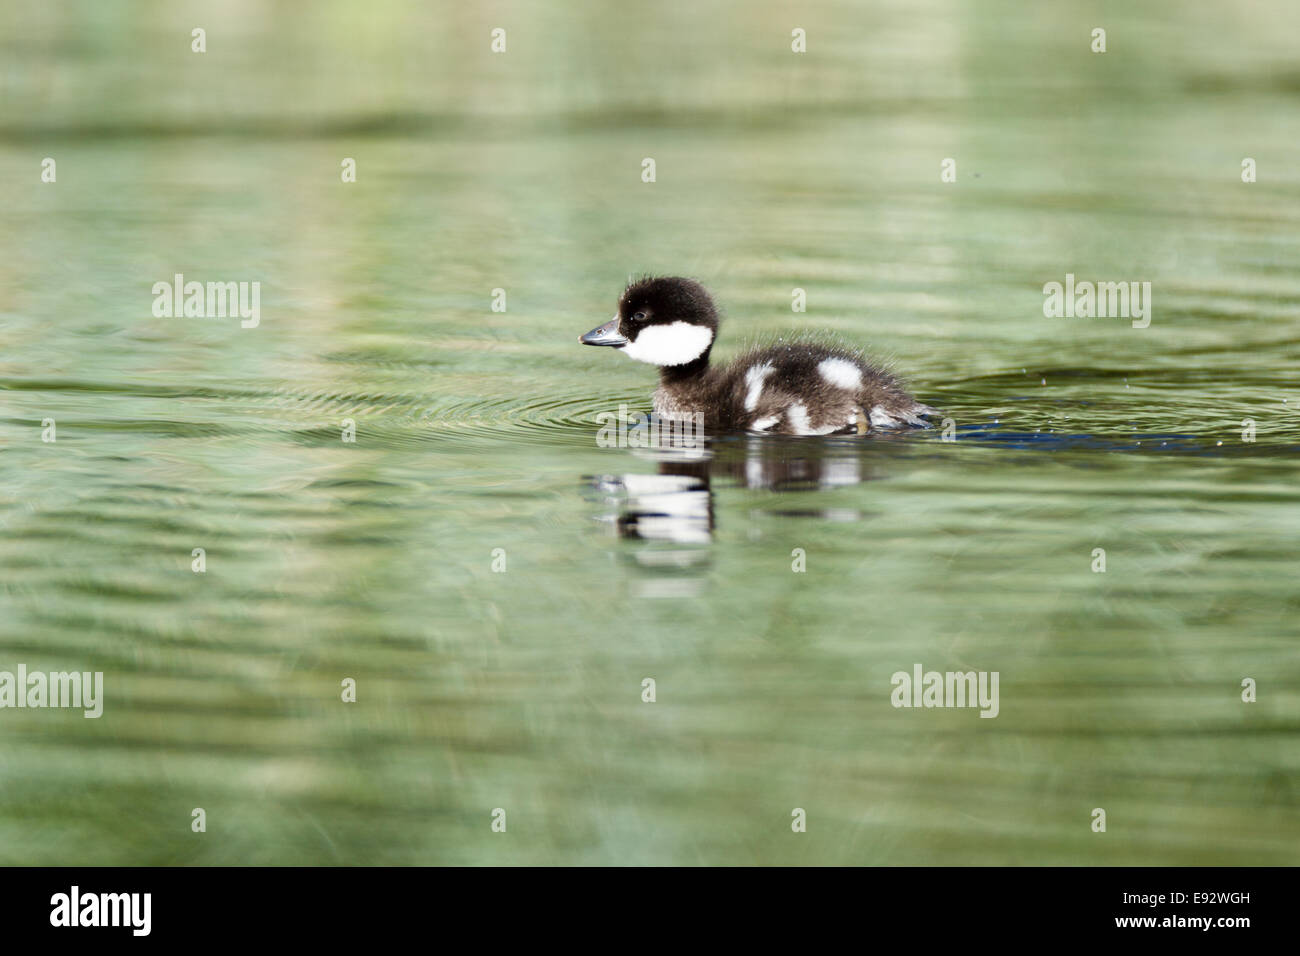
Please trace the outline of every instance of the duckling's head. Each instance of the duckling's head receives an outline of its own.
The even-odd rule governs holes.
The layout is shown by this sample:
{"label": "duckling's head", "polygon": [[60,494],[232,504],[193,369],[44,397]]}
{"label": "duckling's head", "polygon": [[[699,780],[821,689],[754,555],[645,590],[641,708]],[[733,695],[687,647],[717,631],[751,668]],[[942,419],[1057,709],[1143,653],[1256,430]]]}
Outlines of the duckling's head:
{"label": "duckling's head", "polygon": [[703,286],[693,280],[680,277],[646,277],[629,284],[619,299],[617,315],[608,322],[580,337],[581,344],[616,347],[631,358],[658,366],[680,366],[706,359],[716,336],[719,319],[711,298]]}

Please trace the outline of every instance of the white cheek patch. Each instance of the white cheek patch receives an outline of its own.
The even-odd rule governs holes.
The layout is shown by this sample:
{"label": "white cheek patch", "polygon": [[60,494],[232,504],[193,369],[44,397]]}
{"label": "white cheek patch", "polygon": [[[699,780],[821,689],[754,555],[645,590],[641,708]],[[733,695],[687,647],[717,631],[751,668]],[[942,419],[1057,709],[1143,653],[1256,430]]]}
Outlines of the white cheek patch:
{"label": "white cheek patch", "polygon": [[862,384],[862,376],[860,368],[852,362],[841,358],[828,358],[819,363],[817,367],[820,374],[828,383],[847,390],[858,390]]}
{"label": "white cheek patch", "polygon": [[664,325],[651,325],[642,329],[634,341],[620,348],[623,353],[636,360],[659,366],[670,366],[686,364],[700,357],[713,341],[713,331],[704,326],[679,321]]}
{"label": "white cheek patch", "polygon": [[747,392],[744,402],[744,409],[752,412],[757,406],[766,377],[775,371],[769,362],[762,365],[752,367],[746,372],[745,381],[747,388]]}

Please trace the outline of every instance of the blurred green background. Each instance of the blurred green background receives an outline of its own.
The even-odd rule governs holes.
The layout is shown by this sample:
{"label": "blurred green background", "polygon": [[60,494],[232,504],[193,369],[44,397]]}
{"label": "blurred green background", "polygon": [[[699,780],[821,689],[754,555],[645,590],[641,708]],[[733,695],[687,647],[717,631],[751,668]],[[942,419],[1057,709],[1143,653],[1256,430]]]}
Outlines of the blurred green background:
{"label": "blurred green background", "polygon": [[[46,2],[8,0],[0,15],[0,668],[103,670],[106,712],[0,710],[0,863],[20,864],[1293,864],[1300,862],[1300,656],[1297,651],[1300,251],[1300,10],[1287,0],[1044,4],[936,0],[857,3]],[[888,441],[730,439],[688,464],[596,444],[598,412],[648,408],[653,371],[575,340],[608,316],[630,272],[692,274],[713,289],[726,318],[717,355],[787,327],[828,328],[886,358],[957,428]],[[891,708],[890,674],[913,667],[1000,672],[1001,714]],[[199,281],[260,281],[262,322],[152,316],[152,284],[179,273]],[[1065,277],[1153,283],[1153,320],[1044,318],[1042,288]],[[1258,680],[1258,703],[1240,701],[1242,678]],[[357,679],[357,703],[339,701],[342,678]],[[1241,182],[1242,158],[1257,160],[1258,183]],[[792,808],[807,810],[808,832],[791,833]],[[1107,53],[1090,52],[1093,28],[1107,29]],[[357,183],[340,182],[343,158],[357,159]],[[1107,833],[1091,832],[1092,808],[1107,809]],[[807,53],[790,52],[793,28],[807,30]],[[508,31],[504,55],[488,48],[494,27]],[[57,160],[57,183],[40,182],[44,157]],[[207,573],[190,571],[194,547],[207,549]],[[207,810],[207,833],[190,832],[194,807]],[[808,312],[791,313],[794,287],[807,290]],[[507,290],[508,312],[491,312],[492,289]],[[657,182],[641,182],[642,158],[657,160]]]}

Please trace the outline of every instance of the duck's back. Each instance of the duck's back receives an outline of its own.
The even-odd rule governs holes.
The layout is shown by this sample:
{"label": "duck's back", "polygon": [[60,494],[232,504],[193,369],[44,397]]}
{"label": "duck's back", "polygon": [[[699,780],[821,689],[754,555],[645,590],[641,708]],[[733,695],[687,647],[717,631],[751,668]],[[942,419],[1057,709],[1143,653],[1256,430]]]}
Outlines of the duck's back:
{"label": "duck's back", "polygon": [[781,434],[816,435],[857,432],[926,424],[923,417],[934,410],[914,400],[891,373],[869,362],[861,352],[833,342],[795,338],[749,349],[719,373],[717,381],[717,402],[723,427]]}

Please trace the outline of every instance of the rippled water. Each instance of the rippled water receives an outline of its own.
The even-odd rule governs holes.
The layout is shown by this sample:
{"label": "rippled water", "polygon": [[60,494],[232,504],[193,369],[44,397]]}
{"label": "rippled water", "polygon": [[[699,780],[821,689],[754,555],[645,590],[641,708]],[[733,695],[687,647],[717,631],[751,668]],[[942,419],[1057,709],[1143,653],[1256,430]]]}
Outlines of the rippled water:
{"label": "rippled water", "polygon": [[[376,4],[338,3],[206,9],[209,53],[189,53],[190,13],[171,6],[5,5],[0,82],[0,668],[103,670],[106,712],[0,710],[0,859],[7,863],[1297,863],[1300,694],[1296,590],[1300,160],[1295,14],[1287,4],[1160,3],[1104,10],[1110,52],[1087,52],[1095,14],[1008,4],[753,5],[668,3],[641,10]],[[597,445],[599,413],[648,410],[652,371],[575,339],[607,316],[629,272],[690,273],[711,286],[726,316],[719,353],[788,327],[828,328],[888,359],[952,425],[887,441],[722,437],[700,457]],[[1000,714],[890,706],[892,673],[924,668],[1000,672]],[[1043,283],[1079,279],[1152,282],[1153,320],[1044,318]],[[261,281],[261,322],[152,316],[153,282]],[[487,53],[488,29],[507,25],[509,53]],[[788,53],[792,26],[808,29],[809,54]],[[358,182],[340,183],[341,158],[357,158]],[[940,183],[942,158],[957,158],[958,182]],[[39,182],[43,157],[57,159],[57,183]],[[807,834],[790,833],[792,808],[807,810]],[[790,312],[794,287],[807,289],[808,313]],[[1258,161],[1258,183],[1240,182],[1245,156]],[[507,834],[490,831],[492,809],[507,810]],[[357,703],[340,702],[342,679],[357,680]],[[657,159],[657,182],[639,181],[645,156]],[[207,810],[207,833],[190,832],[194,807]]]}

